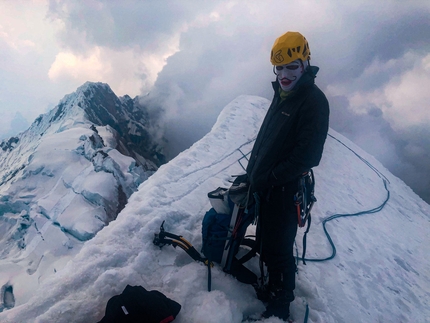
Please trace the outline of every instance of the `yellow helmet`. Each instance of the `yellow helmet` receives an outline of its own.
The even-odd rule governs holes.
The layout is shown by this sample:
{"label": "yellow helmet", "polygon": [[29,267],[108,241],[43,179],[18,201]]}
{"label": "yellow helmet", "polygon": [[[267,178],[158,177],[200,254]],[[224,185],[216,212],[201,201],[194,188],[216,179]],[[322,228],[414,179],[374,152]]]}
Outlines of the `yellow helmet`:
{"label": "yellow helmet", "polygon": [[274,66],[288,64],[300,58],[303,61],[310,59],[310,54],[309,45],[306,39],[303,35],[298,32],[293,32],[289,31],[276,39],[274,44],[272,48],[270,61]]}

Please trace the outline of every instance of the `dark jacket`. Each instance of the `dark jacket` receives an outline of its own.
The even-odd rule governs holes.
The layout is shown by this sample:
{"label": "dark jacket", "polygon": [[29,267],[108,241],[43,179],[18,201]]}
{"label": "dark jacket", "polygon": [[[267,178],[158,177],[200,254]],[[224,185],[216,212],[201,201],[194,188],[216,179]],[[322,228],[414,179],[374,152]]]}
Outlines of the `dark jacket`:
{"label": "dark jacket", "polygon": [[314,80],[319,68],[311,65],[300,79],[293,91],[284,101],[280,102],[279,85],[277,81],[272,83],[275,93],[273,100],[260,129],[253,148],[247,168],[248,177],[253,191],[262,191],[273,186],[286,186],[297,180],[298,176],[313,167],[317,166],[320,161],[329,126],[329,104],[324,94],[315,84]]}

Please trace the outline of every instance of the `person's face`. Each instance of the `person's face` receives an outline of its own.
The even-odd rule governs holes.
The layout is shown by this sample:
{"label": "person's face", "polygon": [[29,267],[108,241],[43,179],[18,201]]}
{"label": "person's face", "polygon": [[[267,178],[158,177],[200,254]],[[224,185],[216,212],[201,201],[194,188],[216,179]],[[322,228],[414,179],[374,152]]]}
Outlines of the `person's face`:
{"label": "person's face", "polygon": [[302,75],[304,71],[304,67],[300,59],[298,59],[288,64],[279,66],[275,66],[275,72],[277,76],[278,81],[283,91],[291,91],[294,87]]}

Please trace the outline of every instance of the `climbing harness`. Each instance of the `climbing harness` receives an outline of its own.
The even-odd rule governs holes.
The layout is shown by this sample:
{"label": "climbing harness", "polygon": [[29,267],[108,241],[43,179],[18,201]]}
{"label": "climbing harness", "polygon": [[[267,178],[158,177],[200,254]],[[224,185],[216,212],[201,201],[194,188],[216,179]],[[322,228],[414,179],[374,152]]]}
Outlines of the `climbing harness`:
{"label": "climbing harness", "polygon": [[298,181],[298,192],[296,193],[294,198],[297,211],[298,219],[298,227],[304,227],[307,220],[310,217],[312,208],[314,204],[317,200],[314,195],[314,191],[315,183],[314,174],[312,168],[308,171],[301,175]]}

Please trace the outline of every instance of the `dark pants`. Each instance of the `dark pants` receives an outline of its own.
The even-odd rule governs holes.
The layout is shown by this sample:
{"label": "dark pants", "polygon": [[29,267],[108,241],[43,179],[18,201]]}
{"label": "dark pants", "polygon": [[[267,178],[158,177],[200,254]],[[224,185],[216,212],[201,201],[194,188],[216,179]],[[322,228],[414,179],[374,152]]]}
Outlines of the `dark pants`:
{"label": "dark pants", "polygon": [[295,282],[296,264],[293,251],[294,241],[296,236],[298,223],[296,209],[294,202],[294,195],[297,190],[296,184],[284,187],[275,187],[261,196],[260,203],[262,254],[262,258],[268,268],[269,276],[269,284],[280,284],[282,289],[286,291],[294,300],[293,291],[295,288]]}

